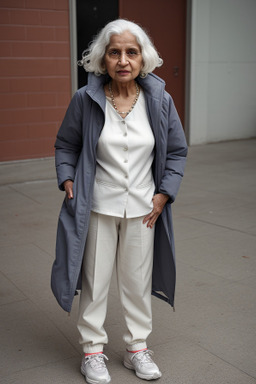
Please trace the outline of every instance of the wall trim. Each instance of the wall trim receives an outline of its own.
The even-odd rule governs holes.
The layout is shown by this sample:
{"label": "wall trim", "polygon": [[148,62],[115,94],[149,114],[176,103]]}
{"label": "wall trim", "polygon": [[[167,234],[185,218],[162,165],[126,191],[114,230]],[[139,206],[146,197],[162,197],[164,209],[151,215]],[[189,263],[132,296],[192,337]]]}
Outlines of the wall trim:
{"label": "wall trim", "polygon": [[77,90],[78,88],[78,79],[77,58],[77,32],[76,11],[76,0],[69,0],[69,13],[70,35],[70,61],[71,83],[71,95],[72,97]]}
{"label": "wall trim", "polygon": [[191,92],[191,43],[192,21],[192,0],[187,0],[186,9],[186,38],[185,73],[185,110],[184,117],[185,115],[184,124],[184,128],[185,134],[188,144],[190,144],[190,114]]}

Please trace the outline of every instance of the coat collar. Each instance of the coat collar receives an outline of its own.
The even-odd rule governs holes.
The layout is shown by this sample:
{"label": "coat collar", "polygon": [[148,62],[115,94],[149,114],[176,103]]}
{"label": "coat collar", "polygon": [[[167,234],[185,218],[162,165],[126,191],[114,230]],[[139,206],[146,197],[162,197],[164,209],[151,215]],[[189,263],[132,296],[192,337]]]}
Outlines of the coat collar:
{"label": "coat collar", "polygon": [[163,79],[152,73],[149,73],[145,78],[137,77],[137,79],[136,79],[138,83],[143,89],[146,94],[146,96],[161,102],[163,95],[163,94],[165,87],[165,83]]}
{"label": "coat collar", "polygon": [[160,78],[154,74],[150,73],[144,78],[137,77],[137,80],[143,89],[145,93],[146,102],[147,106],[147,111],[151,126],[153,130],[155,136],[156,142],[159,129],[160,119],[160,114],[162,107],[162,103],[164,94],[165,86],[165,82]]}
{"label": "coat collar", "polygon": [[[163,94],[165,87],[165,82],[159,77],[152,73],[149,73],[145,78],[137,77],[136,81],[143,89],[147,97],[154,99],[158,102],[162,100]],[[109,75],[103,75],[97,76],[92,73],[88,73],[88,81],[87,92],[92,99],[99,103],[102,108],[105,107],[105,96],[103,87],[110,79]]]}
{"label": "coat collar", "polygon": [[99,104],[103,111],[104,112],[105,111],[106,99],[104,90],[104,86],[109,80],[109,76],[107,75],[103,75],[97,76],[92,73],[88,73],[88,82],[86,91],[89,96],[96,102]]}
{"label": "coat collar", "polygon": [[[155,75],[156,74],[149,73],[145,78],[137,77],[136,82],[142,87],[145,94],[146,102],[147,113],[149,118],[150,124],[153,130],[156,142],[159,143],[159,138],[158,136],[161,116],[161,108],[164,95],[165,83],[162,79]],[[106,99],[104,91],[104,86],[110,79],[109,75],[103,75],[97,76],[92,73],[88,73],[88,84],[86,88],[86,91],[91,98],[99,105],[104,113],[106,104]]]}

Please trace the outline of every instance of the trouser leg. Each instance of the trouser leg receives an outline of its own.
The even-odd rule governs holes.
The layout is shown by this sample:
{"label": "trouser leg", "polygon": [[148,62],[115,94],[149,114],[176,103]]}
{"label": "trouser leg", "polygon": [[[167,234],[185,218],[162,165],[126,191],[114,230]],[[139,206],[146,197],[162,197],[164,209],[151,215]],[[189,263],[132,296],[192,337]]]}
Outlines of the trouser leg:
{"label": "trouser leg", "polygon": [[122,219],[119,234],[119,240],[117,258],[117,277],[120,297],[124,312],[124,315],[127,327],[127,331],[124,335],[124,339],[127,349],[131,351],[142,349],[146,347],[146,340],[152,329],[152,318],[151,301],[152,279],[153,253],[154,235],[154,229],[147,228],[147,226],[142,223],[143,217],[131,219]]}
{"label": "trouser leg", "polygon": [[105,320],[107,308],[107,299],[115,258],[118,238],[117,229],[117,224],[115,218],[110,216],[102,215],[92,212],[91,215],[88,235],[84,255],[82,277],[82,288],[80,300],[78,324],[77,324],[80,335],[80,343],[85,353],[101,352],[108,340],[107,335],[103,325]]}

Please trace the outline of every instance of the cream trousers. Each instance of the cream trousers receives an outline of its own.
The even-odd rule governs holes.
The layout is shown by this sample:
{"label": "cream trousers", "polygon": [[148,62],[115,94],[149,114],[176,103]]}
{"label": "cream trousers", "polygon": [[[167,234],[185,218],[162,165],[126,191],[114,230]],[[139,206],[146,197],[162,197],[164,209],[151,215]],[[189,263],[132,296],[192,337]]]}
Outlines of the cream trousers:
{"label": "cream trousers", "polygon": [[127,349],[134,351],[146,347],[146,340],[152,329],[151,295],[154,233],[154,229],[147,228],[146,224],[142,223],[143,217],[133,218],[119,218],[91,212],[89,230],[84,255],[82,277],[82,289],[80,299],[78,326],[81,344],[85,353],[101,352],[108,339],[104,326],[107,309],[107,303],[108,293],[114,266],[116,267],[118,289],[127,328],[123,338]]}

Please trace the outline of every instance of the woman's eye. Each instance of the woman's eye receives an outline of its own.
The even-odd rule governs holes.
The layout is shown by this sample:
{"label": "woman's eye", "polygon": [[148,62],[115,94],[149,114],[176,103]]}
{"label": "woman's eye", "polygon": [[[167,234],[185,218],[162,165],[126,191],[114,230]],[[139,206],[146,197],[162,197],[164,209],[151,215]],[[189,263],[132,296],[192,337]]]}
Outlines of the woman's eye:
{"label": "woman's eye", "polygon": [[127,54],[130,56],[132,56],[137,55],[137,51],[135,51],[131,50],[130,52],[129,50]]}
{"label": "woman's eye", "polygon": [[119,54],[118,51],[114,50],[112,51],[111,52],[110,50],[109,55],[113,56],[117,56]]}

